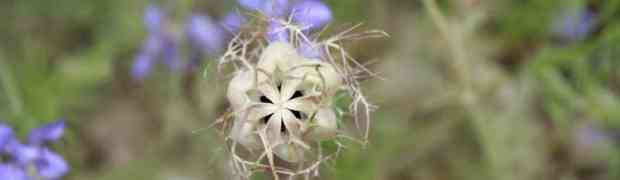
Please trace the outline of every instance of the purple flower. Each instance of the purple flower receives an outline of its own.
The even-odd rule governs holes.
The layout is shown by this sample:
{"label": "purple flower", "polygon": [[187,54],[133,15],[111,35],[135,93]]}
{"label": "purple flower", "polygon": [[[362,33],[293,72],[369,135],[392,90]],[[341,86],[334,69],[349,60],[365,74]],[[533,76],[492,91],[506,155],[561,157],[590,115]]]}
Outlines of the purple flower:
{"label": "purple flower", "polygon": [[243,7],[247,9],[258,11],[264,14],[269,17],[282,17],[286,15],[289,8],[289,4],[288,0],[238,0],[238,3]]}
{"label": "purple flower", "polygon": [[0,179],[5,180],[27,180],[29,179],[24,169],[20,167],[16,166],[12,164],[4,163],[0,163]]}
{"label": "purple flower", "polygon": [[288,29],[287,29],[280,23],[275,21],[275,20],[271,20],[267,28],[266,36],[268,41],[271,42],[288,42],[289,40],[289,34]]}
{"label": "purple flower", "polygon": [[329,23],[332,19],[332,14],[330,9],[327,5],[320,1],[316,0],[306,0],[298,3],[293,6],[292,11],[293,21],[305,27],[306,26],[311,30],[319,28]]}
{"label": "purple flower", "polygon": [[41,148],[39,153],[39,157],[34,161],[34,166],[35,166],[40,177],[45,177],[49,179],[57,179],[65,175],[69,170],[69,166],[61,156],[53,152],[46,148]]}
{"label": "purple flower", "polygon": [[235,33],[239,31],[241,27],[241,25],[245,23],[246,21],[245,17],[241,16],[238,12],[229,12],[220,22],[220,23],[224,28],[230,32]]}
{"label": "purple flower", "polygon": [[155,5],[149,5],[146,9],[144,13],[144,19],[145,27],[151,32],[157,32],[161,30],[164,25],[166,17],[165,12],[159,7]]}
{"label": "purple flower", "polygon": [[149,33],[147,39],[145,40],[141,49],[134,59],[134,63],[131,69],[130,75],[135,79],[142,80],[150,73],[153,66],[161,60],[173,71],[180,69],[181,63],[179,60],[178,50],[178,46],[174,37],[170,31],[166,28],[165,22],[167,19],[166,15],[160,7],[155,5],[150,5],[145,9],[144,22]]}
{"label": "purple flower", "polygon": [[143,80],[147,74],[149,74],[154,62],[153,57],[149,56],[150,55],[143,53],[141,53],[136,56],[134,63],[131,69],[131,76],[135,79]]}
{"label": "purple flower", "polygon": [[60,121],[53,122],[38,128],[33,129],[29,135],[28,140],[29,143],[35,145],[40,146],[46,143],[56,141],[62,137],[66,125],[64,121],[62,120],[58,120]]}
{"label": "purple flower", "polygon": [[213,21],[209,16],[203,15],[192,15],[189,19],[185,29],[187,38],[190,43],[199,49],[204,51],[208,53],[216,53],[222,50],[224,46],[225,41],[224,34],[220,26]]}
{"label": "purple flower", "polygon": [[312,42],[304,42],[306,41],[302,42],[297,50],[301,55],[307,58],[314,59],[320,59],[324,56],[324,52],[322,48],[319,44]]}
{"label": "purple flower", "polygon": [[36,174],[29,174],[35,177],[39,177],[43,179],[58,179],[65,175],[69,170],[69,166],[61,156],[53,152],[45,146],[46,144],[55,141],[59,140],[64,132],[65,122],[61,120],[44,125],[41,127],[32,129],[28,137],[28,143],[24,144],[20,143],[19,140],[12,135],[12,129],[4,124],[0,124],[0,131],[9,132],[5,134],[7,138],[7,142],[0,146],[0,155],[7,157],[2,163],[0,160],[0,179],[23,180],[30,179],[27,173],[30,168],[33,168]]}
{"label": "purple flower", "polygon": [[3,147],[13,139],[15,138],[14,135],[13,131],[11,127],[3,123],[0,123],[0,150],[2,146]]}
{"label": "purple flower", "polygon": [[579,10],[573,10],[564,12],[560,17],[558,21],[554,24],[553,31],[560,36],[560,37],[570,41],[580,41],[585,39],[592,31],[597,19],[595,13],[586,9]]}
{"label": "purple flower", "polygon": [[302,0],[290,5],[287,0],[238,0],[239,4],[243,7],[247,9],[263,12],[268,18],[286,19],[288,15],[292,15],[294,23],[304,26],[311,30],[317,29],[323,26],[332,20],[332,13],[329,7],[324,3],[318,0]]}
{"label": "purple flower", "polygon": [[28,144],[24,144],[20,143],[18,139],[13,139],[12,141],[7,144],[4,148],[4,151],[9,154],[10,154],[14,162],[19,164],[22,165],[26,165],[30,163],[38,157],[38,149],[36,146]]}

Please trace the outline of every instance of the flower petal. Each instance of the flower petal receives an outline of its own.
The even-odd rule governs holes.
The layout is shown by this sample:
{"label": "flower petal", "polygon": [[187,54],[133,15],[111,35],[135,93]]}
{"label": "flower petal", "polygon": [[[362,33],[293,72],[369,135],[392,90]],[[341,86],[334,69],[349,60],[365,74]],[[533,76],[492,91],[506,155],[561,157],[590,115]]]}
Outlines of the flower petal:
{"label": "flower petal", "polygon": [[276,113],[274,112],[278,109],[277,108],[275,105],[271,104],[258,103],[260,104],[255,104],[255,105],[247,110],[247,117],[243,117],[253,123],[259,122],[258,121],[261,119],[271,114]]}
{"label": "flower petal", "polygon": [[12,160],[20,165],[27,165],[38,157],[39,150],[36,146],[30,145],[26,145],[21,143],[16,139],[13,140],[7,143],[4,150],[11,156]]}
{"label": "flower petal", "polygon": [[290,135],[292,135],[296,136],[301,134],[300,130],[300,123],[290,110],[282,110],[281,113],[283,125],[285,126],[286,132],[282,132]]}
{"label": "flower petal", "polygon": [[70,170],[69,166],[62,156],[53,152],[46,148],[42,148],[39,157],[35,162],[36,169],[39,176],[48,179],[56,179],[60,178],[66,174]]}
{"label": "flower petal", "polygon": [[48,142],[55,141],[61,138],[64,132],[64,130],[66,125],[64,120],[58,120],[58,121],[50,123],[47,124],[41,127],[33,129],[30,133],[28,139],[28,143],[30,144],[37,145],[41,145]]}
{"label": "flower petal", "polygon": [[238,0],[238,3],[243,7],[247,9],[254,10],[260,10],[267,0]]}
{"label": "flower petal", "polygon": [[152,68],[154,62],[154,58],[146,54],[142,53],[141,53],[137,55],[131,68],[131,73],[130,73],[133,79],[138,80],[144,80],[144,79],[150,72]]}
{"label": "flower petal", "polygon": [[553,26],[553,31],[561,37],[566,39],[570,41],[579,41],[585,39],[589,33],[593,30],[597,20],[596,14],[594,12],[590,11],[585,8],[575,9],[568,10],[562,14],[557,22]]}
{"label": "flower petal", "polygon": [[224,34],[220,26],[213,21],[210,16],[202,15],[192,15],[186,25],[186,34],[188,41],[201,50],[205,51],[206,53],[213,54],[220,52],[224,47]]}
{"label": "flower petal", "polygon": [[6,124],[2,123],[0,123],[0,152],[7,143],[15,139],[14,134],[14,133],[12,128]]}
{"label": "flower petal", "polygon": [[289,40],[289,31],[281,23],[274,20],[272,20],[268,25],[266,35],[268,41],[271,42],[288,42]]}
{"label": "flower petal", "polygon": [[281,98],[284,102],[285,101],[289,100],[298,89],[298,87],[301,83],[301,79],[295,79],[289,78],[291,79],[284,80],[282,84],[282,88],[280,92]]}
{"label": "flower petal", "polygon": [[[279,92],[279,90],[277,86],[279,86],[279,85],[271,83],[272,82],[265,82],[257,87],[261,94],[265,96],[273,103],[277,103],[281,102]],[[278,82],[273,82],[276,83]]]}
{"label": "flower petal", "polygon": [[164,11],[159,6],[152,4],[146,8],[146,9],[144,13],[144,20],[143,20],[147,29],[151,32],[155,33],[161,31],[162,28],[165,21],[166,16]]}
{"label": "flower petal", "polygon": [[11,164],[0,164],[0,179],[5,180],[27,180],[29,179],[24,169],[13,165]]}
{"label": "flower petal", "polygon": [[311,59],[320,59],[324,56],[324,52],[320,44],[312,42],[303,42],[299,45],[301,46],[297,48],[298,51],[303,57]]}
{"label": "flower petal", "polygon": [[320,1],[316,0],[305,0],[293,5],[292,9],[293,17],[293,21],[298,24],[302,26],[307,26],[308,30],[312,30],[315,29],[320,28],[332,20],[332,13],[330,9],[327,5]]}
{"label": "flower petal", "polygon": [[233,33],[235,33],[239,31],[241,27],[247,20],[237,12],[231,12],[225,16],[220,22],[221,25],[227,30]]}
{"label": "flower petal", "polygon": [[290,100],[286,103],[286,107],[293,110],[299,111],[310,114],[315,112],[317,110],[318,106],[315,102],[308,98],[313,98],[311,97],[301,97],[303,98],[298,98]]}

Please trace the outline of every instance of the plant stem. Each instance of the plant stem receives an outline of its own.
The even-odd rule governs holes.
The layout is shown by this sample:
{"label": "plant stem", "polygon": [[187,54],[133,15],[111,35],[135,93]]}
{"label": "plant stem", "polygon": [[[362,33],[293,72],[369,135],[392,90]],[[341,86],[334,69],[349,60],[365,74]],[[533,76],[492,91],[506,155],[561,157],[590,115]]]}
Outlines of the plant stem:
{"label": "plant stem", "polygon": [[0,55],[0,82],[2,86],[2,87],[5,91],[7,98],[9,102],[8,103],[10,109],[13,114],[14,115],[18,115],[22,113],[23,111],[23,104],[20,98],[17,85],[14,80],[14,78],[11,70],[7,65],[6,61],[3,57],[1,53]]}
{"label": "plant stem", "polygon": [[462,90],[461,93],[461,101],[465,106],[466,108],[476,103],[476,99],[472,89],[469,68],[467,61],[467,57],[464,49],[462,32],[455,28],[451,27],[444,15],[440,11],[435,1],[436,0],[423,0],[423,4],[439,31],[448,43],[453,60],[449,62],[450,68],[454,72],[454,78]]}

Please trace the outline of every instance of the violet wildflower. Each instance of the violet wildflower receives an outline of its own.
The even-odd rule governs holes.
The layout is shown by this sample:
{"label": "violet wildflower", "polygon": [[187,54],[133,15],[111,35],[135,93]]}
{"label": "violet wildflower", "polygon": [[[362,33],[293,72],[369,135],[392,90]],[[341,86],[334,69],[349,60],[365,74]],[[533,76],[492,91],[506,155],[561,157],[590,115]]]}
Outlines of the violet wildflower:
{"label": "violet wildflower", "polygon": [[[284,26],[279,20],[288,18],[286,16],[292,17],[292,23],[296,24],[302,27],[304,33],[309,33],[324,26],[332,20],[332,13],[329,7],[324,3],[319,0],[304,0],[298,1],[291,5],[291,7],[285,6],[289,4],[288,1],[276,0],[278,1],[262,0],[239,0],[239,3],[244,7],[248,9],[260,11],[264,13],[269,19],[266,33],[266,37],[269,42],[288,42],[290,35],[289,29]],[[318,58],[323,55],[320,47],[310,42],[300,44],[297,51],[308,58]],[[273,11],[272,7],[280,8],[279,10],[285,13],[273,15],[275,14],[269,12]],[[276,4],[279,6],[268,6],[271,4]]]}
{"label": "violet wildflower", "polygon": [[273,21],[270,21],[267,27],[266,34],[267,40],[270,42],[288,42],[289,40],[289,30],[285,28],[286,27],[282,24],[278,22],[271,20]]}
{"label": "violet wildflower", "polygon": [[289,8],[289,4],[288,0],[238,0],[238,3],[243,7],[250,10],[258,11],[264,14],[269,17],[281,17],[286,15]]}
{"label": "violet wildflower", "polygon": [[563,13],[560,18],[559,21],[554,24],[553,30],[559,37],[569,41],[580,41],[585,39],[593,30],[596,23],[597,18],[595,13],[587,9],[583,8],[584,9],[572,10]]}
{"label": "violet wildflower", "polygon": [[312,59],[320,59],[324,54],[324,52],[321,45],[317,43],[313,42],[307,42],[303,41],[297,49],[298,53],[307,58]]}
{"label": "violet wildflower", "polygon": [[222,29],[218,24],[214,22],[212,18],[206,15],[192,15],[189,19],[186,25],[186,33],[189,43],[201,50],[207,52],[205,53],[214,54],[222,50],[225,43],[224,33]]}
{"label": "violet wildflower", "polygon": [[142,80],[145,76],[149,74],[153,66],[161,59],[171,70],[178,70],[180,67],[180,63],[178,57],[178,46],[171,32],[169,32],[166,26],[166,14],[159,6],[151,5],[145,9],[144,20],[145,26],[148,32],[148,37],[144,42],[142,48],[136,57],[135,57],[131,72],[131,76],[135,79]]}
{"label": "violet wildflower", "polygon": [[245,23],[246,21],[245,17],[241,16],[238,12],[230,12],[220,20],[220,24],[227,30],[232,33],[236,33],[241,29],[241,25]]}
{"label": "violet wildflower", "polygon": [[[64,121],[60,120],[32,130],[31,131],[28,138],[28,143],[22,144],[15,136],[11,128],[4,124],[0,124],[0,138],[2,142],[0,142],[0,154],[8,157],[4,162],[0,162],[0,179],[22,180],[35,179],[59,179],[68,172],[70,167],[62,157],[45,146],[51,142],[56,141],[61,137],[64,131],[65,125]],[[33,168],[35,171],[28,171]]]}
{"label": "violet wildflower", "polygon": [[292,13],[293,21],[297,23],[303,27],[306,27],[311,30],[319,28],[329,23],[332,19],[332,14],[330,9],[327,5],[322,2],[318,0],[306,0],[298,3],[294,5],[292,9]]}

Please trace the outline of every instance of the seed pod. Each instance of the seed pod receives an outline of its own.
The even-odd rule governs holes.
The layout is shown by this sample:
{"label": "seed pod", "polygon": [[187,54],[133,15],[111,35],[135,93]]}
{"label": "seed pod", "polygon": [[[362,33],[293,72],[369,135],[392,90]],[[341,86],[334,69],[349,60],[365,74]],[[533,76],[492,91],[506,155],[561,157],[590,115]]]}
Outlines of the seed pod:
{"label": "seed pod", "polygon": [[317,141],[330,139],[335,137],[337,134],[337,117],[334,111],[330,109],[326,108],[321,108],[316,114],[312,122],[310,122],[309,128],[306,136],[308,139]]}
{"label": "seed pod", "polygon": [[299,55],[293,46],[287,43],[275,42],[265,48],[255,68],[251,70],[240,70],[229,84],[227,95],[235,114],[234,124],[230,135],[231,139],[249,149],[260,149],[268,146],[276,156],[286,161],[296,163],[304,160],[304,154],[309,150],[308,141],[326,140],[335,137],[337,130],[335,113],[332,108],[328,106],[336,91],[342,86],[342,82],[331,64],[319,61],[307,59]]}

